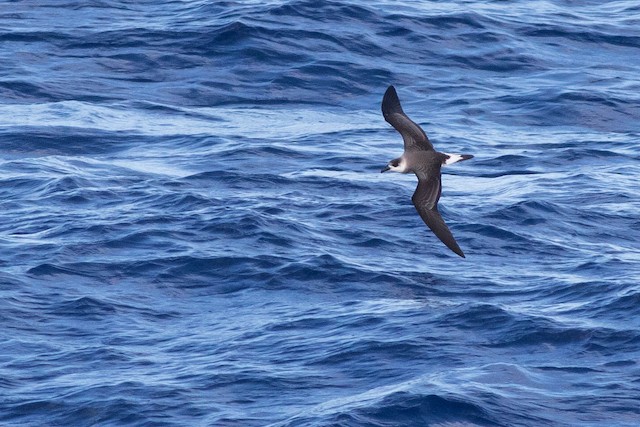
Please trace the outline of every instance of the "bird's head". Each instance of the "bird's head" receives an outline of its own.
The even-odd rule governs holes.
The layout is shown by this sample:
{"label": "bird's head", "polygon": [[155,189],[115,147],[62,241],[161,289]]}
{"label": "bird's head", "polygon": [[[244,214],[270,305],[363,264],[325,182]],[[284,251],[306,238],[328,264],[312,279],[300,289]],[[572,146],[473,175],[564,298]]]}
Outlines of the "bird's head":
{"label": "bird's head", "polygon": [[392,160],[388,163],[386,167],[381,170],[381,174],[387,171],[393,171],[402,173],[406,172],[406,162],[404,162],[402,158],[397,158]]}

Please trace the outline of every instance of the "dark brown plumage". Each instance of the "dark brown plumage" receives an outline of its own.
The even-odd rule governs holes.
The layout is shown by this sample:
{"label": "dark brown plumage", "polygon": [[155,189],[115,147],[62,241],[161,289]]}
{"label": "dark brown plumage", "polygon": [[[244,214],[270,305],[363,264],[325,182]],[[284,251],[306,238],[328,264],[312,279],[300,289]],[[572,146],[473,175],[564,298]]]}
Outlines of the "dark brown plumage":
{"label": "dark brown plumage", "polygon": [[434,147],[421,127],[411,120],[403,111],[394,86],[389,86],[383,97],[382,106],[382,112],[385,119],[390,124],[402,135],[404,142],[404,152],[402,156],[389,162],[382,172],[391,170],[403,173],[413,172],[418,177],[418,185],[412,197],[412,201],[419,214],[425,223],[446,246],[461,257],[466,257],[438,211],[438,203],[441,193],[441,166],[472,158],[472,155],[454,155],[435,151]]}

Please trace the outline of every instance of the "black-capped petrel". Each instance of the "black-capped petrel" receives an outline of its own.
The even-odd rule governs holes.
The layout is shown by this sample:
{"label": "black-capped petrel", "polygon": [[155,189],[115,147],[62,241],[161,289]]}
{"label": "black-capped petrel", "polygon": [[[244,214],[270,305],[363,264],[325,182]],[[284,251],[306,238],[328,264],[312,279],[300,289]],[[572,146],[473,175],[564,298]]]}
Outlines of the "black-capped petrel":
{"label": "black-capped petrel", "polygon": [[418,185],[412,197],[412,201],[424,222],[446,246],[461,257],[466,257],[439,213],[437,205],[441,194],[441,167],[472,158],[474,156],[467,154],[452,154],[437,152],[429,140],[422,128],[407,117],[402,108],[394,86],[389,86],[384,95],[382,102],[382,112],[385,119],[390,124],[402,135],[404,142],[404,153],[398,158],[391,160],[381,172],[392,171],[403,173],[413,172],[418,177]]}

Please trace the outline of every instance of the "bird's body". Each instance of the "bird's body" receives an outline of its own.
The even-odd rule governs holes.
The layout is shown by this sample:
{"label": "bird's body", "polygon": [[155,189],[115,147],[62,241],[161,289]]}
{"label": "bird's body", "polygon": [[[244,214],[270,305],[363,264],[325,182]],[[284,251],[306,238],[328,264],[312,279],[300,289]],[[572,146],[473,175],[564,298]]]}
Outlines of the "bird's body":
{"label": "bird's body", "polygon": [[444,244],[461,257],[465,256],[439,213],[437,206],[441,192],[441,166],[472,158],[472,155],[464,154],[452,154],[437,152],[420,126],[413,122],[403,111],[394,86],[389,86],[383,98],[382,105],[383,117],[402,135],[404,142],[404,152],[401,157],[391,160],[382,172],[390,170],[402,173],[414,173],[418,179],[418,185],[412,197],[412,201],[418,212],[425,223]]}

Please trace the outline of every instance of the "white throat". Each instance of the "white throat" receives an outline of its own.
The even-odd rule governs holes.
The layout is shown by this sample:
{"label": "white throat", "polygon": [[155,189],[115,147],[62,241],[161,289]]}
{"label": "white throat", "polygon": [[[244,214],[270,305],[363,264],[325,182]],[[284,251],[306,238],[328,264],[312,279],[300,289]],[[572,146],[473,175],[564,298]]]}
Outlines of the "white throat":
{"label": "white throat", "polygon": [[396,166],[389,165],[389,170],[392,171],[402,173],[406,173],[408,172],[406,159],[402,158],[400,158],[400,163]]}

